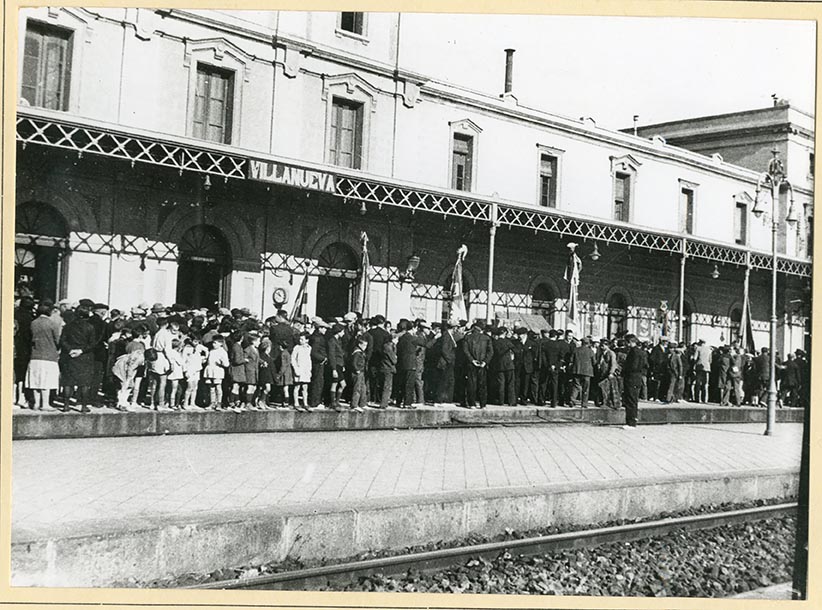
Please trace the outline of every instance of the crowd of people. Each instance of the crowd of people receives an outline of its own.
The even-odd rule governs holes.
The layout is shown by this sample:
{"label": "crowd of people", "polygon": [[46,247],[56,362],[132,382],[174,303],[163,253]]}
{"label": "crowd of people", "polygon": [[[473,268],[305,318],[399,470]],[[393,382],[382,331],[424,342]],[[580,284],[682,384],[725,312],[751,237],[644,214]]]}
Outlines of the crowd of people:
{"label": "crowd of people", "polygon": [[[764,406],[769,383],[769,355],[766,347],[757,354],[747,353],[736,343],[712,348],[701,340],[689,345],[660,339],[652,344],[629,334],[615,338],[575,337],[573,331],[545,330],[538,333],[521,326],[486,326],[484,321],[452,323],[402,319],[395,326],[381,314],[365,319],[355,311],[331,320],[305,318],[289,321],[285,310],[263,321],[246,309],[193,310],[183,306],[138,305],[126,313],[89,300],[38,303],[26,295],[16,304],[14,319],[15,403],[25,408],[85,412],[107,405],[119,410],[152,409],[214,409],[253,410],[279,408],[314,409],[416,408],[425,404],[458,404],[465,408],[484,408],[489,402],[501,405],[534,405],[625,408],[628,426],[635,425],[638,400],[668,403],[690,402]],[[778,361],[779,406],[805,406],[809,400],[810,375],[807,354],[800,350]]]}

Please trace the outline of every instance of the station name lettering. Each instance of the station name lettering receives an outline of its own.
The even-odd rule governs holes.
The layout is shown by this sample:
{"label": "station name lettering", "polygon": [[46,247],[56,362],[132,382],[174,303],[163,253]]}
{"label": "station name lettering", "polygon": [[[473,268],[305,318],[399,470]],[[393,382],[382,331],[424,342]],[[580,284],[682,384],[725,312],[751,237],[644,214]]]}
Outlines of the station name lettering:
{"label": "station name lettering", "polygon": [[278,163],[272,163],[250,160],[250,177],[253,179],[291,186],[332,193],[336,193],[336,180],[333,174],[294,167]]}

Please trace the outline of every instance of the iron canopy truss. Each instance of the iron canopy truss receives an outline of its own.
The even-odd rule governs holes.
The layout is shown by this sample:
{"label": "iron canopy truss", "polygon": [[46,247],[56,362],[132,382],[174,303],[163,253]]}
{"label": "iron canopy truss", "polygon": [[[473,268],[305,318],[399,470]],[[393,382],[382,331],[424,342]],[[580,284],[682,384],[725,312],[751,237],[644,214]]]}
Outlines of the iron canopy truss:
{"label": "iron canopy truss", "polygon": [[[566,237],[641,248],[702,259],[715,263],[745,266],[750,259],[751,268],[767,270],[773,268],[769,254],[674,234],[646,230],[617,223],[607,223],[483,197],[451,191],[441,191],[397,182],[338,167],[322,167],[336,175],[336,193],[344,199],[362,205],[393,206],[408,210],[489,223],[556,234]],[[249,160],[262,158],[259,154],[209,143],[162,137],[150,132],[126,131],[114,126],[67,118],[59,113],[30,108],[17,108],[16,139],[23,148],[30,144],[60,148],[78,154],[100,155],[135,163],[143,163],[231,179],[249,179]],[[811,277],[811,261],[779,257],[778,272],[803,277]],[[291,161],[281,160],[291,166]]]}

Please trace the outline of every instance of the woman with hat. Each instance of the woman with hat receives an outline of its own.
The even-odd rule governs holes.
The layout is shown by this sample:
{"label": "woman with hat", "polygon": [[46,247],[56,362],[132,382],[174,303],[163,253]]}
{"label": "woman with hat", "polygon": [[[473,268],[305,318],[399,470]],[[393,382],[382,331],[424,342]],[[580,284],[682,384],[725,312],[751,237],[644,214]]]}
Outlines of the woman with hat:
{"label": "woman with hat", "polygon": [[47,302],[42,302],[37,309],[38,316],[31,324],[31,334],[32,338],[31,357],[26,374],[25,387],[33,391],[35,400],[33,406],[34,410],[42,410],[44,405],[48,405],[50,391],[59,389],[59,354],[58,350],[61,332],[60,326],[51,316],[53,307]]}
{"label": "woman with hat", "polygon": [[90,311],[88,305],[79,305],[75,311],[75,316],[64,326],[60,341],[60,354],[59,363],[63,388],[63,406],[61,410],[65,411],[70,408],[70,401],[74,394],[75,390],[78,390],[82,413],[90,412],[90,401],[89,390],[93,381],[94,371],[94,349],[97,339],[94,328],[89,321]]}

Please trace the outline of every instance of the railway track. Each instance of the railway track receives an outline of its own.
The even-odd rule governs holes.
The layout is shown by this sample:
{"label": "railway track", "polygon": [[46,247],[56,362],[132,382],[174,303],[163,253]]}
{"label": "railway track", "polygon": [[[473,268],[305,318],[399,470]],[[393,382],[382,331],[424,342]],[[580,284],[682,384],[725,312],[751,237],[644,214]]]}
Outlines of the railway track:
{"label": "railway track", "polygon": [[410,569],[426,572],[442,569],[475,557],[492,559],[503,552],[526,556],[541,555],[574,548],[590,548],[609,543],[644,539],[683,530],[690,531],[780,517],[797,515],[797,502],[664,519],[623,525],[582,530],[522,539],[516,539],[329,565],[262,575],[257,577],[210,582],[189,587],[194,589],[275,590],[310,590],[329,585],[342,585],[355,581],[358,577],[378,573],[388,576],[404,574]]}

